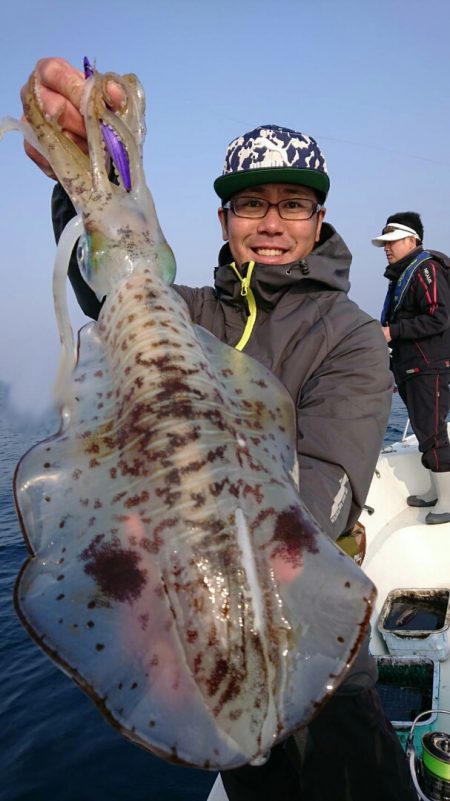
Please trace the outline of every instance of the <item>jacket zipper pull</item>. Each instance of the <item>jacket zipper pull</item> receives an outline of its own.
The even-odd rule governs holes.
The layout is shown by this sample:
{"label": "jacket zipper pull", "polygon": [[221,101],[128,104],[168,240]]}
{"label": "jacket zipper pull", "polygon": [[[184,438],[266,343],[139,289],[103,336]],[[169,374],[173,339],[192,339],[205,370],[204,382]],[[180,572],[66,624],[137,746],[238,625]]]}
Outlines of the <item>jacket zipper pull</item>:
{"label": "jacket zipper pull", "polygon": [[247,273],[245,277],[241,279],[241,296],[246,297],[250,291],[251,293],[250,287],[251,279],[254,267],[255,267],[255,262],[251,260],[248,264]]}
{"label": "jacket zipper pull", "polygon": [[248,293],[249,285],[250,281],[248,275],[242,279],[241,280],[241,291],[240,293],[242,297],[246,297]]}

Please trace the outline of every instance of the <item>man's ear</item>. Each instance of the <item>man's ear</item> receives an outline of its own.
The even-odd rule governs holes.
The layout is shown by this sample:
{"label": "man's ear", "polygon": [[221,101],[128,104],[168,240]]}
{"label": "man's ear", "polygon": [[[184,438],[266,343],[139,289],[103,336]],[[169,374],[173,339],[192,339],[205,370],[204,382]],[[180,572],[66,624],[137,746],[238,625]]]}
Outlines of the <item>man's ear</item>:
{"label": "man's ear", "polygon": [[324,207],[318,211],[318,215],[315,242],[319,242],[322,225],[324,219],[326,214],[326,208]]}
{"label": "man's ear", "polygon": [[221,206],[218,210],[218,216],[222,231],[223,240],[227,242],[229,238],[228,231],[228,210],[224,209]]}

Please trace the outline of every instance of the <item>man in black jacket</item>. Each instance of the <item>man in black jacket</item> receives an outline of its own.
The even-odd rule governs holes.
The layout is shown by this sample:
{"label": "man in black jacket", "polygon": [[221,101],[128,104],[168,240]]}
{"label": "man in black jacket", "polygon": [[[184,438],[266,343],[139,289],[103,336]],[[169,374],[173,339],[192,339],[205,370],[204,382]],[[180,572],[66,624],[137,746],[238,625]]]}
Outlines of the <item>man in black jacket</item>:
{"label": "man in black jacket", "polygon": [[415,212],[401,212],[388,217],[382,234],[371,241],[376,246],[385,248],[388,264],[384,275],[390,282],[382,314],[383,333],[391,348],[391,365],[401,397],[407,408],[411,426],[418,440],[423,465],[430,471],[431,488],[419,496],[408,496],[407,503],[412,507],[435,507],[426,517],[426,524],[450,523],[450,445],[447,430],[447,419],[450,403],[450,288],[448,267],[442,254],[422,249],[423,227],[420,216]]}

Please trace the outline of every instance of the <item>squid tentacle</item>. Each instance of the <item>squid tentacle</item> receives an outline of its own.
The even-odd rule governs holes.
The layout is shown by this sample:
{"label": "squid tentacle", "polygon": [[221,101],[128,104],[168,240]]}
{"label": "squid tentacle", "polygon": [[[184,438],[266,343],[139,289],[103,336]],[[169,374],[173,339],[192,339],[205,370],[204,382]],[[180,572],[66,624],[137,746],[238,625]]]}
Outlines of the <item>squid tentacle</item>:
{"label": "squid tentacle", "polygon": [[61,344],[61,354],[54,391],[55,400],[60,405],[65,394],[65,389],[76,364],[76,352],[74,335],[70,320],[67,299],[67,273],[72,252],[75,244],[84,230],[81,216],[79,214],[67,224],[60,238],[55,259],[53,279],[53,292],[55,313]]}

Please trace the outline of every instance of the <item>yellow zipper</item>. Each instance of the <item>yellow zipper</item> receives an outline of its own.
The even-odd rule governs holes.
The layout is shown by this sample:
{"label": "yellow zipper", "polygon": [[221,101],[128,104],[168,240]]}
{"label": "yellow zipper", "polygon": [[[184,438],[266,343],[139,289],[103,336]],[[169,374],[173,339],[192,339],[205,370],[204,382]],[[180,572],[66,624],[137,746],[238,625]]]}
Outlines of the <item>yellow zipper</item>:
{"label": "yellow zipper", "polygon": [[235,345],[235,349],[242,351],[249,339],[253,330],[255,324],[257,313],[257,307],[254,295],[250,287],[251,278],[255,263],[254,261],[250,261],[248,265],[247,273],[245,277],[242,276],[239,271],[234,262],[229,265],[231,267],[241,283],[241,296],[246,298],[249,314],[243,333],[239,342]]}

